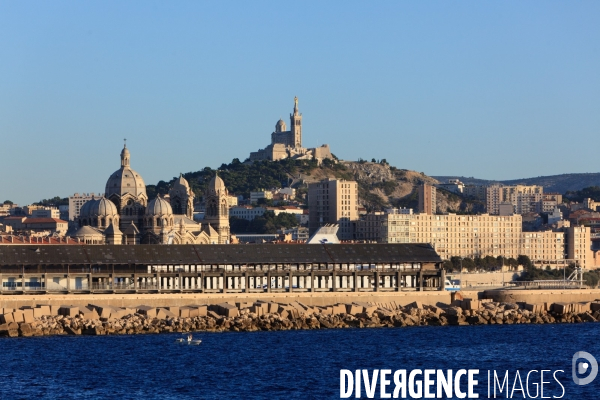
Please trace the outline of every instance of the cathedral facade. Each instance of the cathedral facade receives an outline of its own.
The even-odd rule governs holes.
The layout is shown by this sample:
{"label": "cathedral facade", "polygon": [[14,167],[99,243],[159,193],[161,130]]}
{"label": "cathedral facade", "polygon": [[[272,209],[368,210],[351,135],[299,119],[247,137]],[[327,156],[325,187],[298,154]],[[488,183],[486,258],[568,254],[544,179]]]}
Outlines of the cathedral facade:
{"label": "cathedral facade", "polygon": [[181,175],[173,184],[169,191],[168,199],[160,196],[148,201],[145,184],[142,178],[130,165],[131,154],[125,145],[121,153],[121,167],[110,176],[106,184],[104,197],[91,199],[82,206],[78,220],[79,228],[73,236],[78,237],[87,243],[126,244],[223,244],[230,243],[229,210],[227,203],[228,192],[222,179],[216,175],[209,183],[205,198],[207,209],[204,223],[193,221],[194,194],[185,178]]}
{"label": "cathedral facade", "polygon": [[298,98],[294,97],[294,107],[293,111],[290,115],[290,130],[288,130],[285,122],[281,119],[275,124],[275,131],[271,133],[271,144],[264,148],[255,152],[251,152],[249,159],[250,161],[261,160],[269,160],[274,161],[287,158],[304,159],[314,159],[321,161],[327,158],[334,159],[327,144],[321,146],[316,148],[306,148],[302,147],[302,115],[299,111],[298,106]]}

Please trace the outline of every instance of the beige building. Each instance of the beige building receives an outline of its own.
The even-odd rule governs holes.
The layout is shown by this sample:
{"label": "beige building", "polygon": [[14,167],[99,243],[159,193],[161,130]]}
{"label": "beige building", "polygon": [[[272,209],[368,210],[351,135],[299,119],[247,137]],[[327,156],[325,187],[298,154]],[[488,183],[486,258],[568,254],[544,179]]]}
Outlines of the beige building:
{"label": "beige building", "polygon": [[593,253],[591,249],[591,231],[589,227],[579,226],[566,228],[566,236],[567,244],[566,248],[567,258],[570,260],[574,260],[576,263],[584,268],[590,268],[594,263]]}
{"label": "beige building", "polygon": [[[520,255],[526,255],[536,264],[546,265],[564,259],[575,260],[585,268],[590,268],[595,264],[591,249],[590,227],[568,227],[565,232],[546,231],[538,232],[522,232],[522,216],[517,214],[511,216],[479,215],[462,215],[448,214],[440,215],[387,213],[382,217],[380,241],[384,243],[431,243],[444,260],[454,256],[469,257],[502,256],[508,258],[516,258]],[[374,240],[378,236],[365,237],[365,240]]]}
{"label": "beige building", "polygon": [[554,262],[565,259],[565,248],[566,244],[565,239],[565,233],[548,230],[549,231],[529,232],[522,232],[521,246],[521,250],[520,254],[527,255],[533,262],[539,266],[550,265]]}
{"label": "beige building", "polygon": [[298,104],[298,98],[295,96],[293,113],[290,114],[290,130],[288,130],[285,122],[281,119],[275,124],[275,131],[271,133],[271,144],[264,148],[255,152],[251,152],[249,159],[251,161],[268,160],[274,161],[287,158],[304,159],[314,159],[321,161],[324,159],[334,159],[327,144],[321,146],[316,148],[306,148],[302,147],[302,115],[299,111]]}
{"label": "beige building", "polygon": [[486,195],[487,213],[496,215],[499,214],[499,204],[508,202],[512,203],[515,208],[515,212],[519,214],[530,212],[541,212],[531,209],[539,206],[532,205],[532,203],[541,202],[543,194],[543,187],[535,185],[528,186],[526,185],[516,185],[510,186],[494,185],[486,188]]}
{"label": "beige building", "polygon": [[31,217],[34,218],[49,218],[60,219],[60,212],[58,208],[54,207],[42,207],[44,208],[39,208],[32,210]]}
{"label": "beige building", "polygon": [[432,214],[436,214],[436,187],[431,185],[425,184],[419,185],[418,200],[418,209],[419,213]]}
{"label": "beige building", "polygon": [[353,223],[358,220],[358,186],[357,182],[353,181],[330,179],[326,179],[319,182],[309,184],[308,191],[309,221],[309,229],[311,236],[318,228],[328,224],[339,224],[338,237],[342,240],[352,240],[354,235]]}
{"label": "beige building", "polygon": [[273,199],[273,195],[272,191],[268,190],[262,190],[258,191],[254,191],[250,192],[250,203],[252,204],[256,204],[262,199],[266,200]]}

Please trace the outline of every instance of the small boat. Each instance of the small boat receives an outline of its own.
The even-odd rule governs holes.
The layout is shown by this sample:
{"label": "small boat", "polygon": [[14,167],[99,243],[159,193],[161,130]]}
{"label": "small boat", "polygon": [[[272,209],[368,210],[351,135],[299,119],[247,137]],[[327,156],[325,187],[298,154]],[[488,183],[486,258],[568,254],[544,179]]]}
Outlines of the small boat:
{"label": "small boat", "polygon": [[193,335],[189,334],[186,339],[182,338],[179,338],[174,341],[177,343],[192,345],[200,345],[202,342],[202,340],[198,339],[193,339]]}

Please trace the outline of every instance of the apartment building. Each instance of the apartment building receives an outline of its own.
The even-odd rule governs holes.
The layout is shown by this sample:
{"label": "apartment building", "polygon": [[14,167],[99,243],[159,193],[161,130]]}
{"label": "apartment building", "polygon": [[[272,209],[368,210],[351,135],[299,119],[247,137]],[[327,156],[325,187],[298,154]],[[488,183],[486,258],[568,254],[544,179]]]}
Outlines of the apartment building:
{"label": "apartment building", "polygon": [[266,208],[262,207],[242,206],[237,206],[229,208],[229,213],[230,217],[235,217],[246,220],[250,221],[256,218],[264,215]]}
{"label": "apartment building", "polygon": [[593,264],[593,257],[591,247],[591,232],[590,227],[582,226],[574,226],[572,227],[566,228],[566,238],[567,242],[566,251],[568,260],[574,260],[579,265],[586,268]]}
{"label": "apartment building", "polygon": [[467,197],[473,197],[477,199],[484,200],[486,199],[487,193],[487,186],[477,185],[465,185],[463,189],[463,195]]}
{"label": "apartment building", "polygon": [[[516,213],[520,214],[522,213],[531,212],[530,207],[531,209],[532,198],[539,202],[542,200],[543,190],[543,186],[531,185],[516,185],[510,186],[494,185],[486,188],[486,195],[487,213],[496,215],[499,214],[499,207],[501,203],[510,202],[514,205]],[[539,197],[533,196],[531,195],[539,195]]]}
{"label": "apartment building", "polygon": [[435,214],[436,210],[436,187],[428,184],[423,184],[419,186],[418,193],[418,207],[419,213],[431,214]]}
{"label": "apartment building", "polygon": [[356,240],[374,241],[379,242],[381,241],[382,224],[385,217],[385,212],[375,212],[364,215],[360,220],[355,222],[355,234],[354,236]]}
{"label": "apartment building", "polygon": [[60,212],[58,208],[50,207],[44,207],[42,208],[37,208],[33,210],[32,209],[31,216],[33,218],[47,218],[60,219]]}
{"label": "apartment building", "polygon": [[260,191],[256,191],[250,192],[250,204],[254,204],[258,203],[260,199],[268,200],[273,199],[273,195],[272,191],[268,190],[264,190]]}
{"label": "apartment building", "polygon": [[358,185],[356,181],[351,181],[332,179],[326,179],[319,182],[309,184],[308,191],[309,221],[309,231],[311,235],[319,228],[327,224],[339,224],[338,236],[340,240],[353,240],[354,232],[353,224],[358,220]]}
{"label": "apartment building", "polygon": [[548,230],[549,231],[531,232],[522,232],[521,249],[520,254],[526,255],[536,264],[546,265],[550,261],[563,260],[565,257],[565,233]]}

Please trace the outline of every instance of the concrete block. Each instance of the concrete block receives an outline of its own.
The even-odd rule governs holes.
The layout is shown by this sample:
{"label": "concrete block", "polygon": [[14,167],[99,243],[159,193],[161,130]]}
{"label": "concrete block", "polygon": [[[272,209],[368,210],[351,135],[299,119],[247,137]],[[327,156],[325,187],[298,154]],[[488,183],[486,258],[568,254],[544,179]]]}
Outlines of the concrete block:
{"label": "concrete block", "polygon": [[337,304],[333,306],[332,315],[345,314],[346,312],[346,305],[344,304]]}
{"label": "concrete block", "polygon": [[423,306],[421,302],[420,301],[416,301],[407,305],[406,308],[410,308],[423,309]]}
{"label": "concrete block", "polygon": [[262,307],[259,306],[261,305],[254,305],[250,307],[250,312],[255,314],[258,316],[259,316],[263,315],[263,311]]}
{"label": "concrete block", "polygon": [[59,315],[73,317],[79,314],[79,307],[75,306],[60,306],[59,310],[58,311]]}
{"label": "concrete block", "polygon": [[462,306],[463,310],[469,310],[469,311],[473,310],[477,310],[482,307],[481,306],[480,302],[477,300],[469,298],[467,298],[462,301]]}
{"label": "concrete block", "polygon": [[221,316],[215,312],[211,310],[208,310],[207,312],[207,316],[215,319],[219,319],[223,316]]}
{"label": "concrete block", "polygon": [[600,302],[596,301],[595,301],[591,303],[590,302],[590,307],[591,311],[595,312],[596,311],[600,311]]}
{"label": "concrete block", "polygon": [[172,312],[164,308],[159,308],[156,315],[156,318],[164,320],[167,319],[172,319],[178,317]]}
{"label": "concrete block", "polygon": [[142,306],[138,306],[136,312],[142,315],[145,315],[150,318],[156,318],[157,316],[157,311],[156,307],[155,307],[143,305]]}
{"label": "concrete block", "polygon": [[228,317],[235,317],[239,316],[239,309],[235,306],[231,304],[227,303],[222,303],[215,305],[211,306],[211,310],[215,311],[217,314]]}
{"label": "concrete block", "polygon": [[14,322],[13,313],[11,312],[9,313],[8,313],[0,315],[0,323],[5,324],[7,324],[11,322]]}
{"label": "concrete block", "polygon": [[552,310],[556,313],[560,315],[564,314],[568,312],[569,312],[570,306],[570,304],[566,303],[553,303],[552,306]]}
{"label": "concrete block", "polygon": [[279,304],[275,303],[269,303],[269,313],[275,313],[277,312],[279,308]]}
{"label": "concrete block", "polygon": [[34,317],[35,318],[39,318],[43,316],[48,316],[52,315],[50,311],[50,306],[44,305],[38,305],[37,307],[33,309]]}
{"label": "concrete block", "polygon": [[168,310],[171,312],[175,315],[179,316],[180,312],[180,307],[174,306],[169,306],[164,308]]}
{"label": "concrete block", "polygon": [[189,313],[189,317],[191,318],[198,317],[199,315],[199,310],[198,306],[185,306],[187,309]]}
{"label": "concrete block", "polygon": [[581,302],[579,303],[582,311],[580,312],[586,312],[591,311],[591,302]]}
{"label": "concrete block", "polygon": [[81,307],[79,311],[80,315],[85,319],[92,320],[99,319],[99,316],[96,310],[96,309],[85,307]]}
{"label": "concrete block", "polygon": [[14,322],[18,323],[23,322],[24,322],[23,315],[23,311],[21,310],[16,310],[12,313]]}
{"label": "concrete block", "polygon": [[206,305],[199,305],[201,306],[197,306],[197,308],[198,316],[202,317],[203,316],[207,316],[208,308]]}
{"label": "concrete block", "polygon": [[184,318],[189,318],[190,316],[190,311],[192,308],[188,306],[184,306],[179,308],[179,317]]}
{"label": "concrete block", "polygon": [[346,307],[346,313],[348,314],[355,315],[363,312],[363,307],[355,304],[347,304]]}
{"label": "concrete block", "polygon": [[25,309],[21,312],[23,312],[23,322],[27,323],[31,323],[34,322],[34,309],[30,308],[29,309]]}

